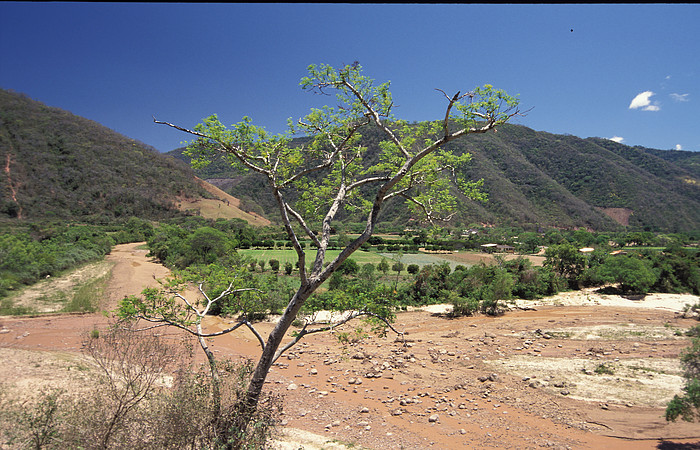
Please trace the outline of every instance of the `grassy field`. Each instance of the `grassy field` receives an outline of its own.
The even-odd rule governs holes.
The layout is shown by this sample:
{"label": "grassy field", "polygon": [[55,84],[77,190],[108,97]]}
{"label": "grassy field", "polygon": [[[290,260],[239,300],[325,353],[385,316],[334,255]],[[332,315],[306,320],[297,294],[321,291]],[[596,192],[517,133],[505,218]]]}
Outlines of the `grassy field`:
{"label": "grassy field", "polygon": [[[277,259],[282,267],[287,262],[295,264],[297,260],[296,251],[289,249],[285,250],[277,249],[270,250],[256,249],[239,249],[238,252],[242,255],[256,259],[268,261],[271,259]],[[438,263],[447,262],[453,267],[460,263],[448,260],[442,255],[438,255],[418,253],[408,253],[401,256],[401,261],[404,265],[417,264],[421,266]],[[376,264],[381,262],[382,258],[386,258],[390,263],[398,257],[398,254],[360,251],[356,251],[350,258],[355,260],[360,265],[368,263]],[[326,260],[329,261],[336,257],[340,252],[340,250],[328,250]],[[311,250],[306,250],[306,254],[307,262],[312,261],[315,256],[315,251]]]}

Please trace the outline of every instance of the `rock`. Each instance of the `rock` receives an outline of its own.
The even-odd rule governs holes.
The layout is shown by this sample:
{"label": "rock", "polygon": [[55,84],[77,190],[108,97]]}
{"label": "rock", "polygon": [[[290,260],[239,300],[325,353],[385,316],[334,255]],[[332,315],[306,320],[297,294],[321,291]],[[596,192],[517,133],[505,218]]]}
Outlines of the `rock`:
{"label": "rock", "polygon": [[399,416],[403,414],[403,410],[399,408],[400,409],[393,410],[391,411],[391,415],[394,416]]}
{"label": "rock", "polygon": [[313,368],[314,369],[311,369],[309,373],[312,375],[317,375],[318,373],[317,369]]}
{"label": "rock", "polygon": [[363,413],[369,413],[370,411],[368,407],[364,407],[358,412]]}
{"label": "rock", "polygon": [[439,422],[439,415],[437,414],[431,414],[433,415],[429,416],[428,421],[430,423],[434,423]]}
{"label": "rock", "polygon": [[296,384],[292,383],[287,386],[287,390],[295,390],[299,387]]}

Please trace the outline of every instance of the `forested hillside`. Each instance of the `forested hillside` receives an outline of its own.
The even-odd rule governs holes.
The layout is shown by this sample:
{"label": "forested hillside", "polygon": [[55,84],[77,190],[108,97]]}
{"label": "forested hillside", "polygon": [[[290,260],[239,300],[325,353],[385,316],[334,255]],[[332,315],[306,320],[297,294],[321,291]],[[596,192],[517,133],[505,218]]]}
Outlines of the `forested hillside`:
{"label": "forested hillside", "polygon": [[[554,226],[570,228],[585,227],[597,230],[614,230],[626,225],[633,229],[668,231],[694,230],[700,226],[700,154],[684,151],[667,151],[628,146],[600,138],[583,139],[568,135],[556,135],[516,125],[503,125],[496,133],[476,134],[449,144],[447,148],[457,153],[470,152],[474,156],[466,174],[472,179],[484,179],[484,190],[489,196],[488,202],[480,203],[462,199],[458,214],[453,218],[454,225],[477,223],[516,225],[532,228]],[[219,161],[199,171],[199,175],[241,199],[243,208],[267,214],[272,217],[276,214],[274,201],[267,193],[263,179],[254,175],[233,172],[223,161]],[[406,223],[411,218],[407,209],[388,206],[382,217],[383,221],[395,224]],[[363,133],[363,145],[376,152],[381,136],[372,128]],[[169,153],[188,162],[179,149]]]}
{"label": "forested hillside", "polygon": [[3,169],[0,173],[0,218],[19,217],[32,220],[40,218],[109,220],[113,218],[135,216],[152,219],[172,216],[177,213],[176,197],[199,198],[209,196],[196,182],[192,170],[184,164],[138,141],[130,139],[99,124],[57,108],[48,107],[23,95],[0,89],[0,156]]}

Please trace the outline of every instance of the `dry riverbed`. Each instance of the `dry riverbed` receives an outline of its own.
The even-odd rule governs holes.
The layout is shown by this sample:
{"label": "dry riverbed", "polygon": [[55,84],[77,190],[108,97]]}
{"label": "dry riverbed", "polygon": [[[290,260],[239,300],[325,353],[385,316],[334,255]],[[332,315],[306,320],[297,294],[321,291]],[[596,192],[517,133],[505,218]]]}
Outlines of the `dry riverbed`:
{"label": "dry riverbed", "polygon": [[[564,294],[539,302],[518,302],[518,307],[500,317],[446,318],[439,308],[398,313],[395,326],[406,333],[403,339],[396,336],[362,338],[352,344],[340,344],[336,334],[311,335],[277,362],[268,379],[267,388],[286,396],[281,438],[275,445],[279,449],[346,448],[394,449],[399,448],[514,448],[588,448],[633,449],[670,448],[671,443],[700,446],[700,427],[696,424],[665,422],[663,414],[665,404],[682,386],[677,355],[690,342],[682,333],[698,322],[679,314],[686,303],[698,303],[698,297],[654,295],[641,300],[631,300],[584,291]],[[88,365],[80,354],[80,341],[86,331],[107,325],[105,316],[95,315],[55,315],[26,318],[0,317],[0,379],[18,395],[45,387],[78,387]],[[111,306],[124,295],[136,293],[168,271],[144,257],[146,252],[133,245],[117,247],[107,261],[114,265],[105,298]],[[212,341],[216,355],[238,359],[257,356],[257,339],[242,331]],[[358,322],[337,331],[356,336],[370,333],[369,327]],[[227,325],[228,320],[211,317],[206,323],[212,331]],[[271,322],[257,324],[263,334],[272,328]]]}

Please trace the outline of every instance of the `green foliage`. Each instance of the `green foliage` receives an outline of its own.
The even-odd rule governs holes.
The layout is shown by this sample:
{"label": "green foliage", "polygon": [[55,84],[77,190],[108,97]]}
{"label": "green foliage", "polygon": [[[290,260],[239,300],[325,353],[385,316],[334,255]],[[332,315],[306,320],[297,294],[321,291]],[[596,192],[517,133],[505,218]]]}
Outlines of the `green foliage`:
{"label": "green foliage", "polygon": [[597,365],[594,370],[595,373],[601,375],[614,375],[614,370],[611,364],[602,363],[598,365]]}
{"label": "green foliage", "polygon": [[587,260],[585,254],[579,252],[578,248],[567,242],[559,245],[554,245],[547,248],[545,252],[545,259],[544,266],[550,268],[556,275],[565,279],[571,289],[575,289],[579,288],[581,284],[581,276],[587,268]]}
{"label": "green foliage", "polygon": [[618,255],[616,256],[607,258],[603,263],[593,269],[591,277],[596,284],[615,283],[619,283],[619,289],[624,293],[636,293],[643,294],[648,293],[651,287],[656,283],[658,276],[652,268],[652,263],[648,260],[632,256],[624,255]]}
{"label": "green foliage", "polygon": [[27,232],[10,232],[0,233],[0,299],[11,291],[36,282],[42,278],[55,275],[65,270],[74,268],[82,264],[98,260],[111,251],[114,242],[111,238],[101,227],[80,225],[74,225],[61,227],[52,231],[51,236],[43,239],[35,239]]}
{"label": "green foliage", "polygon": [[377,268],[380,271],[384,274],[386,274],[389,270],[389,264],[387,259],[386,258],[382,258],[382,260],[378,263]]}
{"label": "green foliage", "polygon": [[700,417],[700,325],[697,325],[690,334],[694,336],[689,347],[682,351],[680,356],[681,364],[684,369],[685,384],[682,395],[675,395],[673,399],[668,403],[665,415],[667,421],[675,421],[679,417],[686,421],[693,421]]}
{"label": "green foliage", "polygon": [[168,267],[182,269],[192,265],[205,265],[219,262],[225,264],[236,264],[239,260],[235,251],[243,241],[250,242],[248,235],[247,237],[249,227],[235,228],[229,227],[226,222],[218,221],[212,224],[192,224],[193,228],[189,229],[182,225],[162,224],[155,229],[152,235],[147,241],[151,256],[155,257]]}
{"label": "green foliage", "polygon": [[65,306],[63,310],[65,312],[94,312],[99,308],[101,299],[103,299],[104,289],[109,278],[108,276],[104,276],[91,281],[81,286],[74,294],[72,299]]}
{"label": "green foliage", "polygon": [[651,289],[656,292],[681,293],[689,292],[695,295],[700,295],[700,252],[696,251],[688,251],[677,245],[667,248],[662,252],[654,252],[649,255],[653,265],[653,270],[658,274],[658,278]]}

